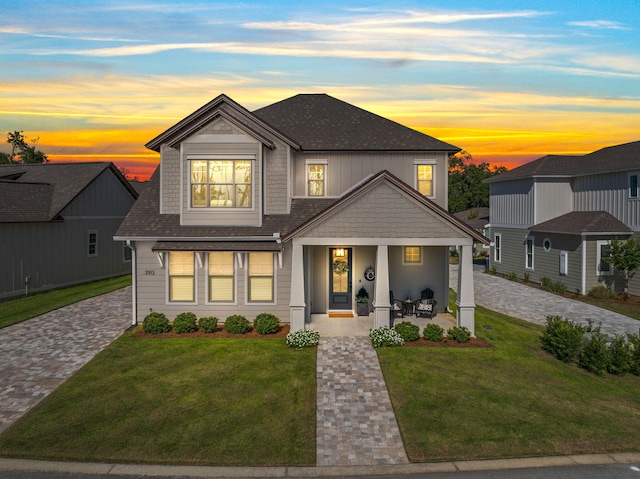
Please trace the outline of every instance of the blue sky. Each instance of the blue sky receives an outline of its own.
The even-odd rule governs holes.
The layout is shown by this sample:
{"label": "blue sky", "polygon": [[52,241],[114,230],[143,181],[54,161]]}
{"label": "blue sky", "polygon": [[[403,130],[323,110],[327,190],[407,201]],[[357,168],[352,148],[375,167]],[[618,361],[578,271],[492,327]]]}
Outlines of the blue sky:
{"label": "blue sky", "polygon": [[0,132],[21,130],[55,161],[112,160],[144,175],[158,161],[157,155],[144,149],[144,143],[222,92],[252,110],[299,93],[327,93],[468,150],[476,159],[511,166],[550,153],[564,154],[584,153],[606,146],[640,139],[640,1],[481,1],[276,2],[272,1],[221,2],[73,2],[0,2]]}

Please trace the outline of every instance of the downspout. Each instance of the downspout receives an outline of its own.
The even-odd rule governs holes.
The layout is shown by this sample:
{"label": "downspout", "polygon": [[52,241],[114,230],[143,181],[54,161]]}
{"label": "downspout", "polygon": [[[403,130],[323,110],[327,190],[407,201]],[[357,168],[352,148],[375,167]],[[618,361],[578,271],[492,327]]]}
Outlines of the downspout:
{"label": "downspout", "polygon": [[126,245],[131,249],[132,253],[132,322],[132,326],[137,326],[137,258],[136,251],[135,242],[130,240],[126,240]]}
{"label": "downspout", "polygon": [[582,262],[581,281],[581,294],[584,295],[586,294],[586,282],[587,268],[586,264],[587,256],[587,242],[585,237],[583,234],[582,239],[582,259],[581,264]]}

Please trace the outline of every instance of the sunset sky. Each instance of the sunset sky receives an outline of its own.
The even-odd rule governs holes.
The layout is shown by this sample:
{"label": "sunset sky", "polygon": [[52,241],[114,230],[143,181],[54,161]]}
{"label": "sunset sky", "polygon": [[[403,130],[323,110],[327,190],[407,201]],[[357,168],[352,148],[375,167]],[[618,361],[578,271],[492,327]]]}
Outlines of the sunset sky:
{"label": "sunset sky", "polygon": [[[252,110],[300,93],[326,93],[463,148],[477,160],[513,167],[549,153],[583,154],[606,146],[640,140],[640,0],[520,1],[338,1],[334,2],[274,1],[214,2],[180,1],[0,1],[0,134],[4,140],[7,131],[23,130],[52,161],[112,161],[145,180],[158,163],[158,155],[144,148],[145,143],[222,92]],[[3,141],[0,150],[8,151],[9,146]]]}

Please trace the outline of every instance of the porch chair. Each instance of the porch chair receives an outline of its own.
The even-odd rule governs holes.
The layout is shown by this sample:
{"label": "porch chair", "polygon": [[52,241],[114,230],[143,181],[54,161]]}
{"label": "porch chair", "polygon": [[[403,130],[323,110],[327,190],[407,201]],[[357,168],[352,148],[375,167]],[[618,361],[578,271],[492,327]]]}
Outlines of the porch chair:
{"label": "porch chair", "polygon": [[390,328],[393,328],[395,318],[398,317],[404,318],[404,305],[401,300],[395,299],[394,298],[393,292],[394,291],[390,290]]}
{"label": "porch chair", "polygon": [[436,308],[437,302],[434,298],[434,293],[430,288],[426,288],[421,291],[421,297],[418,301],[415,307],[415,311],[416,317],[427,317],[431,319],[435,316],[436,312]]}

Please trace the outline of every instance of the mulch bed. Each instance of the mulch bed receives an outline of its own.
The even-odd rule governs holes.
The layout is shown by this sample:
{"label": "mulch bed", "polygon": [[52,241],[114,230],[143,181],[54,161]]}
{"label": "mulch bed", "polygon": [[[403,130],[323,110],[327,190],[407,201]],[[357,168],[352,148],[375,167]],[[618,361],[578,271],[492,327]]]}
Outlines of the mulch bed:
{"label": "mulch bed", "polygon": [[260,338],[264,339],[275,338],[284,338],[288,334],[290,329],[288,323],[280,326],[279,331],[275,333],[267,335],[259,334],[252,326],[247,333],[241,334],[234,334],[224,331],[223,326],[217,326],[213,333],[207,333],[200,331],[189,333],[175,333],[172,329],[170,332],[157,334],[146,334],[140,326],[133,332],[132,337],[137,338],[211,338],[234,338],[238,339],[247,338]]}

